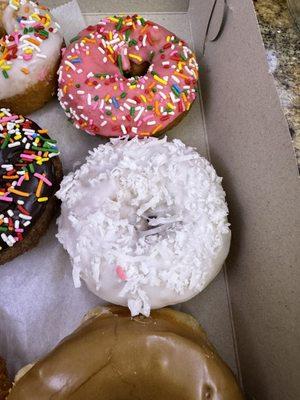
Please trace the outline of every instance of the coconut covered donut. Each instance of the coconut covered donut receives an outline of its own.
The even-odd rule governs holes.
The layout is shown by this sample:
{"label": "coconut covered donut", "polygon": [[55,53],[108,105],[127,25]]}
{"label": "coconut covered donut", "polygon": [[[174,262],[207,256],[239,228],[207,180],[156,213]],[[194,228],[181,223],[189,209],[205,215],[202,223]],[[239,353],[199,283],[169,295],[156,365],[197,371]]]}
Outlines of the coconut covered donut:
{"label": "coconut covered donut", "polygon": [[57,79],[57,71],[60,59],[61,48],[63,41],[59,25],[54,21],[48,8],[30,0],[11,0],[0,2],[0,32],[0,107],[11,108],[15,113],[26,115],[42,107],[56,93]]}
{"label": "coconut covered donut", "polygon": [[69,400],[117,400],[121,399],[140,400],[243,400],[244,398],[232,372],[218,354],[207,338],[206,334],[195,319],[187,314],[169,309],[163,309],[153,312],[150,319],[140,316],[132,319],[127,309],[114,306],[96,308],[89,314],[81,326],[36,364],[20,371],[7,400],[48,400],[52,399]]}
{"label": "coconut covered donut", "polygon": [[75,286],[80,287],[80,279],[84,280],[90,290],[103,299],[116,304],[128,306],[133,316],[141,313],[148,316],[151,308],[158,308],[188,300],[204,289],[220,270],[229,250],[230,240],[230,232],[227,220],[228,209],[225,200],[225,194],[221,186],[221,180],[210,163],[191,148],[185,146],[179,139],[169,143],[164,139],[149,138],[142,140],[136,138],[131,141],[120,139],[113,139],[108,143],[93,150],[82,167],[64,178],[57,195],[62,201],[62,210],[58,222],[58,238],[70,255],[73,266],[73,275]]}
{"label": "coconut covered donut", "polygon": [[198,68],[195,56],[185,42],[163,27],[139,16],[107,17],[94,26],[89,26],[75,37],[64,53],[59,73],[59,90],[58,95],[60,102],[68,117],[74,124],[76,128],[84,130],[90,134],[114,137],[126,135],[133,136],[148,136],[162,133],[174,126],[188,111],[194,100],[198,76]]}

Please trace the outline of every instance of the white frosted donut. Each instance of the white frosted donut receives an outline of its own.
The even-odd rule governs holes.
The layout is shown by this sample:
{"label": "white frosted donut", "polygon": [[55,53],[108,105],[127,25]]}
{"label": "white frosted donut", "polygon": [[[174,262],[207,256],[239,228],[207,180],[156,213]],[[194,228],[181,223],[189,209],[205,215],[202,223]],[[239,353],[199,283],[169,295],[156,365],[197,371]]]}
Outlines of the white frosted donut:
{"label": "white frosted donut", "polygon": [[129,307],[133,316],[141,313],[148,316],[151,309],[186,301],[204,289],[220,270],[229,250],[231,234],[227,220],[228,211],[220,179],[211,164],[193,149],[184,145],[179,139],[169,143],[164,139],[149,138],[144,140],[134,139],[130,141],[119,139],[115,139],[93,150],[82,167],[65,177],[57,195],[62,201],[62,210],[58,222],[58,238],[70,255],[73,266],[73,277],[76,288],[80,286],[80,279],[84,280],[91,291],[107,301]]}
{"label": "white frosted donut", "polygon": [[[63,42],[63,38],[59,26],[54,20],[48,8],[37,4],[36,1],[24,0],[11,0],[9,1],[1,1],[0,10],[0,31],[5,32],[5,34],[2,38],[0,33],[0,107],[10,107],[16,112],[24,111],[19,103],[23,101],[24,103],[32,101],[33,107],[27,111],[32,111],[43,104],[42,98],[39,103],[36,98],[40,93],[42,97],[54,95],[57,78],[56,75],[57,68],[60,58],[60,50]],[[29,96],[24,102],[24,97],[17,97],[15,96],[25,96],[27,92]],[[29,92],[34,88],[34,93]],[[38,86],[42,81],[43,85]]]}

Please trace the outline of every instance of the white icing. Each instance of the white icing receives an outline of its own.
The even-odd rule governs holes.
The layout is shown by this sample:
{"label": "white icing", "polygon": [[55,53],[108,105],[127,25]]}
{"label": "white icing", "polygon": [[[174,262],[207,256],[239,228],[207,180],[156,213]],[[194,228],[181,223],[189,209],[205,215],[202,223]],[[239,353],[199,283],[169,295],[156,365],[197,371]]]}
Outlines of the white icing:
{"label": "white icing", "polygon": [[[39,81],[47,80],[47,76],[59,59],[60,55],[60,51],[63,41],[62,35],[53,18],[50,25],[55,31],[54,33],[49,33],[48,39],[43,41],[39,47],[39,50],[34,50],[34,56],[29,62],[19,58],[15,59],[10,62],[11,68],[8,72],[9,74],[9,79],[5,79],[2,74],[0,68],[0,100],[24,93],[27,88],[35,84]],[[19,31],[17,20],[17,16],[24,14],[22,5],[18,11],[15,11],[9,4],[5,9],[3,14],[2,21],[3,26],[7,34],[10,34],[15,31]],[[40,14],[44,14],[48,11],[39,10],[33,1],[22,0],[21,3],[29,7],[28,20],[32,20],[31,14],[35,12]],[[30,70],[28,75],[24,74],[20,69],[24,67]],[[20,57],[22,53],[20,47],[23,43],[21,42],[18,48],[18,56]],[[35,49],[29,42],[28,47]],[[44,56],[47,58],[41,58],[40,55]]]}
{"label": "white icing", "polygon": [[[62,201],[62,210],[58,222],[58,238],[70,255],[73,266],[73,275],[75,286],[79,288],[81,279],[85,281],[89,289],[101,298],[113,303],[128,306],[133,316],[140,313],[148,316],[151,308],[158,308],[187,300],[203,290],[219,271],[228,253],[230,242],[230,232],[227,220],[228,211],[220,179],[211,164],[190,147],[186,147],[179,139],[169,143],[164,139],[149,138],[144,140],[134,139],[130,141],[119,139],[115,139],[93,150],[82,167],[65,177],[57,195]],[[121,267],[126,280],[117,274],[117,267]]]}

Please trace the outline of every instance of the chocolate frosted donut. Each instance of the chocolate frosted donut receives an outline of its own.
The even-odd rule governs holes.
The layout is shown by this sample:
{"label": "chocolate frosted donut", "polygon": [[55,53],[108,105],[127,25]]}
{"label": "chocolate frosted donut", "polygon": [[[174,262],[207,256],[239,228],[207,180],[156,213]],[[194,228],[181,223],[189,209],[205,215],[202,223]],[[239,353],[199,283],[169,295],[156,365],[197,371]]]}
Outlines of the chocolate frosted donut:
{"label": "chocolate frosted donut", "polygon": [[0,109],[0,264],[7,262],[37,244],[40,237],[46,230],[54,213],[57,202],[54,196],[62,177],[62,169],[58,154],[59,153],[54,140],[50,139],[46,130],[40,128],[32,121],[19,115],[13,115],[8,109]]}
{"label": "chocolate frosted donut", "polygon": [[79,329],[64,340],[49,354],[37,363],[17,381],[7,400],[47,400],[51,399],[86,400],[128,400],[242,400],[243,396],[231,371],[221,359],[207,339],[206,335],[197,322],[189,315],[169,309],[154,310],[150,318],[141,317],[131,318],[127,309],[114,306],[100,308],[94,311]]}

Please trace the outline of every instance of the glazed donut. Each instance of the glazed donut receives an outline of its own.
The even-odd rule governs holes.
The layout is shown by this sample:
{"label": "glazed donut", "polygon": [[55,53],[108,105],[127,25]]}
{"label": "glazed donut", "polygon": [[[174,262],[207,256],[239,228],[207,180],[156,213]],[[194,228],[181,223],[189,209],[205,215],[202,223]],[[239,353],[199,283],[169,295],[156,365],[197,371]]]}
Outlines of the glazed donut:
{"label": "glazed donut", "polygon": [[62,169],[55,141],[50,139],[46,130],[40,128],[32,121],[20,115],[14,115],[7,109],[0,109],[0,264],[7,262],[35,246],[47,228],[55,213],[58,202],[54,195],[62,178]]}
{"label": "glazed donut", "polygon": [[213,167],[193,149],[184,145],[179,139],[169,143],[164,139],[150,138],[126,140],[118,138],[93,150],[84,165],[76,171],[65,177],[57,194],[62,203],[61,215],[58,220],[58,238],[70,255],[73,266],[73,277],[76,288],[80,286],[80,279],[84,280],[90,290],[100,297],[112,303],[129,307],[133,316],[141,313],[148,316],[151,308],[158,308],[188,300],[204,289],[220,270],[229,250],[230,240],[230,232],[227,220],[228,211],[221,182]]}
{"label": "glazed donut", "polygon": [[58,95],[61,105],[76,128],[84,130],[90,134],[114,137],[126,135],[133,136],[148,136],[163,133],[178,123],[188,111],[196,96],[196,88],[198,76],[198,68],[194,53],[187,46],[185,42],[166,29],[150,21],[146,21],[140,16],[110,17],[101,20],[97,25],[88,27],[75,37],[64,53],[59,72],[59,88]]}
{"label": "glazed donut", "polygon": [[[0,107],[13,109],[15,113],[26,115],[42,107],[56,93],[57,79],[56,74],[60,60],[61,48],[63,41],[59,26],[53,19],[48,9],[32,0],[10,0],[3,3],[5,7],[0,12]],[[1,39],[1,33],[5,35]]]}
{"label": "glazed donut", "polygon": [[244,398],[231,371],[219,356],[208,340],[205,333],[194,318],[186,314],[169,309],[163,309],[153,312],[151,318],[137,317],[132,319],[126,309],[114,306],[96,309],[75,332],[61,342],[54,350],[28,370],[16,383],[8,396],[8,400],[46,400],[50,399],[91,400],[97,399],[106,400],[128,399],[135,400],[240,400]]}

